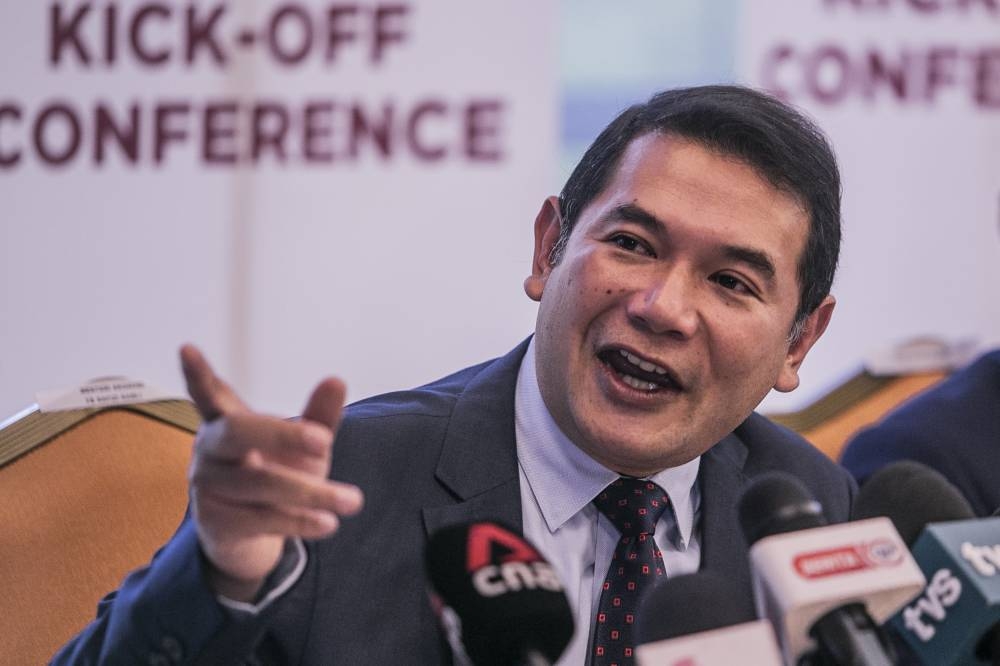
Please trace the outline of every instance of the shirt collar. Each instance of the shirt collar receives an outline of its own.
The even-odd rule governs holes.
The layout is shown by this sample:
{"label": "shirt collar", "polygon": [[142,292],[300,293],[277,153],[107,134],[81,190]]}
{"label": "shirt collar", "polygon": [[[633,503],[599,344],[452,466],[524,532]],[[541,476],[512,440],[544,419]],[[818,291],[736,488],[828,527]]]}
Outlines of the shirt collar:
{"label": "shirt collar", "polygon": [[[620,475],[597,462],[581,450],[560,430],[544,403],[538,386],[535,361],[535,341],[532,337],[519,369],[515,398],[515,420],[518,460],[550,532],[554,532],[568,520],[588,506],[596,495]],[[682,543],[689,544],[693,525],[697,498],[692,494],[700,465],[700,456],[682,465],[666,469],[648,477],[662,487],[671,499],[671,504]]]}

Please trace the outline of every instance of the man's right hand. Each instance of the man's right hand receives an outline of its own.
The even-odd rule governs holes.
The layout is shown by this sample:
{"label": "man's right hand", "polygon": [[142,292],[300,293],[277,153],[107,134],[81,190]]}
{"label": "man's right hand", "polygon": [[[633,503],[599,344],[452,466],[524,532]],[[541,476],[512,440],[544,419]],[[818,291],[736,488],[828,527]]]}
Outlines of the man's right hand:
{"label": "man's right hand", "polygon": [[212,568],[208,578],[217,592],[234,600],[251,601],[280,559],[286,537],[319,538],[332,534],[339,527],[339,516],[357,514],[364,501],[359,487],[327,480],[333,441],[344,404],[345,387],[338,379],[325,379],[315,388],[299,421],[289,421],[252,412],[226,383],[219,378],[197,348],[186,344],[179,352],[189,393],[204,421],[196,438],[189,473],[191,508],[201,546]]}

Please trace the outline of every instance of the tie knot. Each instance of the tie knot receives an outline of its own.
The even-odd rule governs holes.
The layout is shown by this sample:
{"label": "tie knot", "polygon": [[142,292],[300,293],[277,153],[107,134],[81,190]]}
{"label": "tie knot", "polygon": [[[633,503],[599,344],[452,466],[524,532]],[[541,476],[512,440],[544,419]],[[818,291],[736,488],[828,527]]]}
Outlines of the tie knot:
{"label": "tie knot", "polygon": [[665,491],[652,481],[626,477],[621,477],[604,489],[593,501],[599,511],[607,517],[624,536],[654,533],[656,523],[669,504],[669,499]]}

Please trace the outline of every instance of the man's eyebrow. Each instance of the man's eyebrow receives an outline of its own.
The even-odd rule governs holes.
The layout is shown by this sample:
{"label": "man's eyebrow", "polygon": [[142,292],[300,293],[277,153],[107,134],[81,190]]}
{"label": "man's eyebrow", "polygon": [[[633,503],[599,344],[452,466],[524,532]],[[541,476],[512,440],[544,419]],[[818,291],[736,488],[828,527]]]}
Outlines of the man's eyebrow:
{"label": "man's eyebrow", "polygon": [[770,257],[767,253],[755,249],[739,246],[732,246],[728,245],[723,248],[723,253],[727,258],[747,264],[753,268],[764,278],[769,282],[773,282],[776,271],[774,264]]}
{"label": "man's eyebrow", "polygon": [[639,206],[634,204],[622,204],[609,211],[605,218],[636,223],[652,232],[662,233],[667,226],[653,214]]}

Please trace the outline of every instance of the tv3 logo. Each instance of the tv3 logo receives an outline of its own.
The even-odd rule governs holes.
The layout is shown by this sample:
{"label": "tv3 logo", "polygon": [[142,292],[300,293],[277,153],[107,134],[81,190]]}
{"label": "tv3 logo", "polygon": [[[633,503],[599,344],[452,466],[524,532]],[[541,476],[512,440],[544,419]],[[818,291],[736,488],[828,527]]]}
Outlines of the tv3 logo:
{"label": "tv3 logo", "polygon": [[[962,592],[962,582],[949,569],[943,568],[935,572],[923,595],[913,604],[905,608],[902,614],[904,626],[911,631],[924,643],[935,637],[936,631],[932,622],[941,623],[948,617],[946,609],[958,602]],[[990,577],[996,575],[1000,569],[1000,545],[984,546],[977,546],[965,541],[960,548],[961,555],[980,575]]]}
{"label": "tv3 logo", "polygon": [[990,577],[997,574],[1000,569],[1000,545],[977,546],[967,542],[962,543],[960,551],[963,558],[971,564],[972,566],[980,575]]}
{"label": "tv3 logo", "polygon": [[943,568],[935,572],[925,590],[915,603],[906,607],[902,613],[904,626],[916,635],[919,640],[926,642],[935,637],[936,631],[932,622],[942,623],[947,616],[946,609],[955,604],[960,598],[962,591],[962,585],[960,579],[955,576],[950,569]]}

